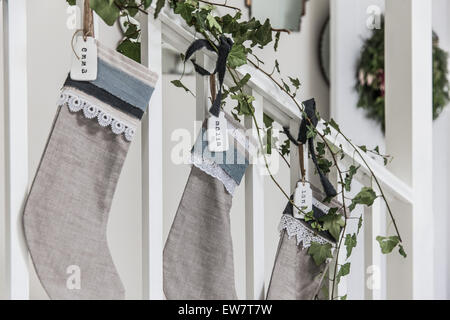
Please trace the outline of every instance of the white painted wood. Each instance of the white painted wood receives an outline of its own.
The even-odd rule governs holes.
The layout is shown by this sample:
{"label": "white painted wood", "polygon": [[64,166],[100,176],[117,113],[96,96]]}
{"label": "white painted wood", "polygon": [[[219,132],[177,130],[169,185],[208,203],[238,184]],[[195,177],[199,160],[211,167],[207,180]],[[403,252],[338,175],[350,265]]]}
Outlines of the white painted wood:
{"label": "white painted wood", "polygon": [[[366,210],[370,210],[371,225],[372,229],[370,243],[371,243],[372,263],[368,271],[368,279],[367,281],[368,289],[372,291],[372,300],[384,300],[387,296],[387,284],[386,255],[381,252],[380,245],[375,239],[377,235],[386,235],[387,228],[386,227],[386,210],[381,198],[377,198],[371,207]],[[373,190],[379,195],[379,189],[375,186],[373,186]],[[397,255],[397,252],[393,253]]]}
{"label": "white painted wood", "polygon": [[[365,272],[364,281],[364,300],[373,300],[373,292],[372,287],[370,283],[372,283],[373,255],[373,248],[372,241],[374,241],[372,217],[372,209],[369,207],[365,207],[363,214],[363,224],[361,232],[363,232],[364,250],[364,274]],[[360,245],[359,240],[357,245]]]}
{"label": "white painted wood", "polygon": [[163,152],[162,109],[162,73],[161,22],[149,16],[147,25],[143,27],[143,45],[144,49],[143,62],[160,76],[155,88],[147,111],[142,122],[142,240],[143,250],[142,254],[143,288],[143,299],[163,299],[163,203],[163,180],[162,176],[163,162],[162,156]]}
{"label": "white painted wood", "polygon": [[26,0],[15,0],[13,1],[4,1],[3,6],[4,40],[5,93],[6,121],[5,125],[6,131],[6,215],[5,223],[6,248],[6,277],[8,294],[10,299],[29,299],[29,282],[28,255],[23,233],[22,220],[23,210],[28,190],[28,159],[27,84],[27,35]]}
{"label": "white painted wood", "polygon": [[[196,73],[195,78],[196,76],[196,121],[200,122],[198,130],[201,126],[203,121],[206,117],[208,113],[208,106],[212,105],[208,102],[208,98],[210,90],[209,87],[209,77],[200,75],[201,74]],[[200,66],[206,69],[206,62],[207,60],[205,54],[200,51],[195,54],[196,63]]]}
{"label": "white painted wood", "polygon": [[[406,215],[412,222],[412,241],[409,245],[409,257],[406,261],[408,266],[398,263],[398,267],[393,272],[402,272],[401,268],[412,268],[412,297],[416,299],[432,299],[434,295],[434,279],[429,277],[434,273],[434,258],[433,229],[432,176],[432,25],[432,2],[417,0],[386,0],[386,23],[385,52],[386,74],[386,132],[387,152],[394,156],[395,161],[390,164],[391,171],[412,187],[412,206],[401,212],[402,218]],[[397,279],[392,276],[392,282]],[[408,225],[407,221],[401,224]]]}
{"label": "white painted wood", "polygon": [[[265,237],[264,236],[264,177],[261,173],[261,166],[262,159],[256,159],[248,166],[245,176],[245,219],[246,241],[246,291],[247,299],[264,299],[265,293],[265,289],[264,280],[265,276],[264,267],[265,263],[264,246]],[[263,96],[254,91],[250,93],[256,98],[252,105],[255,107],[255,117],[259,127],[263,127]],[[252,117],[245,117],[245,125],[247,129],[252,129],[253,136],[258,140],[257,130]]]}

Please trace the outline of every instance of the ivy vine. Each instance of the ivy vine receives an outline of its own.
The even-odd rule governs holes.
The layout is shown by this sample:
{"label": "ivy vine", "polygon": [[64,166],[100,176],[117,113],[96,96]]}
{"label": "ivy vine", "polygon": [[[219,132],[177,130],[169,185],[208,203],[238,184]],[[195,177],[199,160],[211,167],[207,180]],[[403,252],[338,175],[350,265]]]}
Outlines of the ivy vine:
{"label": "ivy vine", "polygon": [[[207,39],[216,50],[215,44],[222,35],[230,37],[234,43],[227,59],[227,70],[233,81],[233,85],[224,87],[224,100],[228,95],[234,104],[233,115],[238,121],[242,115],[251,117],[256,127],[261,151],[270,177],[282,194],[292,203],[296,210],[301,211],[316,231],[329,231],[336,241],[336,245],[313,243],[307,251],[318,265],[339,256],[342,246],[346,248],[346,260],[335,259],[327,276],[332,283],[329,294],[330,299],[345,299],[346,295],[341,297],[337,296],[336,289],[341,278],[349,274],[351,265],[350,261],[351,253],[357,245],[357,237],[363,222],[363,215],[356,215],[355,210],[356,206],[371,206],[378,197],[384,201],[393,226],[392,235],[378,235],[375,239],[379,242],[382,253],[389,253],[398,248],[399,253],[406,258],[399,230],[380,183],[363,156],[364,152],[384,159],[385,163],[390,160],[389,156],[380,154],[377,147],[370,149],[365,146],[356,146],[340,129],[338,124],[332,119],[324,122],[324,129],[320,131],[314,127],[304,111],[304,106],[295,98],[302,85],[297,76],[286,76],[282,74],[280,64],[277,60],[273,61],[273,66],[269,71],[265,69],[268,63],[259,58],[256,49],[266,47],[270,44],[276,52],[282,34],[290,32],[273,28],[268,18],[263,22],[253,18],[249,20],[243,19],[240,9],[224,3],[214,3],[210,1],[194,0],[90,0],[91,7],[108,25],[112,25],[121,16],[127,18],[126,28],[123,39],[116,49],[123,54],[140,62],[140,37],[141,31],[131,18],[140,13],[148,15],[150,7],[154,1],[153,15],[156,20],[164,5],[178,15],[202,37]],[[273,121],[269,116],[264,115],[264,124],[259,125],[256,120],[253,105],[254,97],[244,89],[251,77],[250,73],[241,76],[236,68],[249,64],[266,76],[293,101],[310,125],[308,131],[308,138],[315,138],[314,147],[320,168],[325,173],[335,170],[338,176],[338,183],[341,187],[337,196],[342,206],[338,208],[331,208],[326,216],[316,221],[312,212],[304,212],[291,201],[289,193],[284,190],[274,177],[268,164],[267,155],[273,151],[272,134],[274,130]],[[348,195],[352,188],[352,180],[360,168],[353,163],[347,168],[340,162],[345,156],[342,146],[337,147],[332,143],[339,135],[354,149],[354,158],[359,157],[369,170],[373,182],[377,187],[378,193],[370,187],[363,187],[352,199]],[[287,139],[276,149],[283,158],[290,152],[290,143]],[[357,233],[347,233],[346,229],[351,219],[356,219],[358,224]],[[221,6],[231,13],[219,16],[214,8]],[[192,94],[179,78],[173,84]],[[67,0],[70,4],[75,1]],[[332,128],[335,132],[332,136]]]}

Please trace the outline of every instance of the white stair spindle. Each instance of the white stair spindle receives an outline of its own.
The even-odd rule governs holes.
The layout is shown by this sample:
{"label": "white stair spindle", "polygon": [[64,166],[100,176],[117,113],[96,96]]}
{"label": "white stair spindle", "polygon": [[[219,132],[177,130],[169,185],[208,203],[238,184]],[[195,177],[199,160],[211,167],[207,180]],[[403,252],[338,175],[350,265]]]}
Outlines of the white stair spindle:
{"label": "white stair spindle", "polygon": [[[246,289],[247,299],[264,299],[265,289],[264,283],[265,279],[264,264],[265,266],[264,243],[265,239],[264,234],[264,178],[259,167],[261,165],[262,160],[255,157],[253,163],[248,166],[245,176],[245,218],[246,240]],[[255,109],[255,117],[260,129],[263,125],[263,97],[255,91],[250,92],[255,98],[253,105]],[[252,129],[254,140],[259,142],[255,124],[251,116],[245,117],[245,125],[247,129]]]}
{"label": "white stair spindle", "polygon": [[163,121],[162,114],[162,58],[161,25],[159,20],[148,17],[147,30],[144,29],[143,45],[144,49],[143,62],[161,76],[157,82],[147,111],[142,122],[142,233],[143,293],[143,299],[163,299],[163,193],[162,171],[163,167],[162,125]]}
{"label": "white stair spindle", "polygon": [[5,249],[7,293],[10,299],[29,299],[29,282],[28,255],[23,232],[22,216],[28,189],[28,125],[27,116],[28,112],[27,97],[27,37],[26,0],[21,0],[3,1],[4,45],[5,88],[6,124],[6,201],[5,232],[6,238]]}

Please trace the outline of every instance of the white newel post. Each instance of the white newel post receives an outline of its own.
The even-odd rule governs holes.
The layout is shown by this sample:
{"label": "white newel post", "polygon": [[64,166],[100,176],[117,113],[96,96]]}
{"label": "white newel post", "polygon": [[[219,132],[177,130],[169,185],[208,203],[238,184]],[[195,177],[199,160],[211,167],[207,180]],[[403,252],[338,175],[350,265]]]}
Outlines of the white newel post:
{"label": "white newel post", "polygon": [[[389,169],[411,186],[413,191],[413,201],[411,206],[403,206],[401,212],[397,212],[397,217],[400,221],[400,230],[404,235],[408,256],[406,260],[398,257],[397,251],[388,257],[388,284],[395,294],[391,295],[388,289],[388,298],[402,297],[418,299],[430,299],[434,297],[434,257],[433,232],[432,175],[432,2],[420,0],[386,0],[385,50],[386,88],[386,139],[387,153],[395,157]],[[408,283],[412,283],[411,292],[405,292]],[[398,288],[404,288],[402,293]]]}
{"label": "white newel post", "polygon": [[6,136],[6,202],[5,237],[6,277],[8,296],[12,299],[29,299],[29,285],[28,254],[24,239],[22,223],[22,214],[28,190],[28,163],[27,78],[27,35],[26,12],[26,0],[3,1],[4,44],[5,90],[5,97],[6,116],[5,120]]}
{"label": "white newel post", "polygon": [[150,67],[153,71],[159,74],[159,79],[155,87],[147,112],[142,121],[142,229],[143,296],[144,299],[163,299],[163,205],[163,179],[162,174],[163,164],[162,160],[163,150],[162,144],[163,138],[162,123],[162,50],[161,25],[160,20],[155,20],[152,16],[148,16],[148,23],[143,28],[143,53],[143,63]]}
{"label": "white newel post", "polygon": [[[247,299],[264,299],[265,291],[264,279],[265,275],[264,264],[265,266],[264,245],[264,175],[262,175],[260,167],[255,156],[254,163],[248,166],[245,176],[245,226],[246,248],[246,293]],[[255,117],[259,126],[263,126],[263,97],[254,90],[249,93],[255,97],[253,104],[255,111]],[[252,129],[253,137],[259,142],[255,124],[251,116],[245,116],[245,128]]]}

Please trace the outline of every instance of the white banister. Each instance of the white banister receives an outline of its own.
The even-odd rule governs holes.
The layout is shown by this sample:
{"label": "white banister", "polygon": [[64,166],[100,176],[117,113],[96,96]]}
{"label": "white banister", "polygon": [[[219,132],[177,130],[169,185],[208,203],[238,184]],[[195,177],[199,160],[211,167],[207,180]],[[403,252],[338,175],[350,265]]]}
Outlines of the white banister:
{"label": "white banister", "polygon": [[148,16],[148,23],[143,28],[143,34],[145,47],[143,57],[143,62],[160,75],[152,96],[148,110],[142,122],[142,261],[143,283],[143,299],[163,299],[163,262],[162,258],[163,248],[163,180],[162,176],[163,162],[163,148],[162,144],[163,138],[162,123],[163,125],[162,100],[162,53],[161,22]]}
{"label": "white banister", "polygon": [[28,125],[27,116],[28,112],[27,97],[27,37],[26,0],[3,1],[4,45],[5,88],[6,124],[6,190],[5,249],[7,293],[10,299],[29,299],[29,281],[28,256],[24,238],[22,223],[22,214],[28,190]]}
{"label": "white banister", "polygon": [[[264,177],[261,173],[260,166],[261,159],[255,154],[254,163],[248,167],[245,176],[245,227],[246,249],[246,291],[247,299],[264,299],[265,293],[265,288],[264,283],[265,279],[264,264],[265,266],[264,243],[265,239],[264,234]],[[253,105],[255,109],[255,117],[258,124],[262,126],[263,120],[263,105],[264,101],[261,95],[254,91],[249,93],[256,97]],[[247,129],[252,129],[253,135],[257,142],[258,138],[255,124],[252,117],[245,117],[245,125]]]}
{"label": "white banister", "polygon": [[[408,260],[389,257],[388,262],[397,276],[389,277],[389,286],[404,286],[408,283],[412,283],[412,294],[393,296],[420,299],[429,299],[434,297],[434,255],[433,230],[432,173],[432,2],[419,0],[386,0],[385,46],[386,92],[386,150],[396,159],[390,165],[391,171],[412,187],[412,205],[404,207],[396,216],[401,219],[402,231],[407,242]],[[410,218],[405,221],[405,216]]]}

